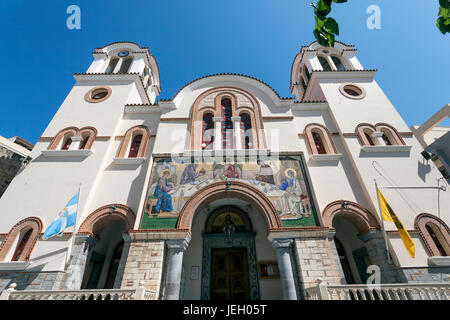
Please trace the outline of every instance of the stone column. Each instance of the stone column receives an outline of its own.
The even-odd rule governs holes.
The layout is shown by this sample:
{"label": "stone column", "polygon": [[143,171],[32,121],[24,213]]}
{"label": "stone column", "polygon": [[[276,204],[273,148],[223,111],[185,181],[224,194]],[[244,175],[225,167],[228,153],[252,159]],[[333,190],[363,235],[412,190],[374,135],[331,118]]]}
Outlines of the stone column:
{"label": "stone column", "polygon": [[167,272],[166,295],[166,300],[179,300],[180,294],[183,257],[184,252],[188,244],[188,240],[184,239],[177,239],[175,240],[166,240],[166,244],[168,249],[168,263]]}
{"label": "stone column", "polygon": [[71,253],[71,257],[69,261],[69,266],[66,273],[63,277],[62,281],[61,288],[67,290],[79,290],[81,287],[84,275],[86,269],[86,265],[89,259],[91,250],[89,250],[97,244],[98,240],[92,237],[85,235],[77,235],[75,239],[73,249]]}
{"label": "stone column", "polygon": [[232,122],[233,120],[234,145],[234,149],[236,150],[240,150],[243,148],[241,138],[241,131],[240,124],[241,118],[238,116],[234,116],[236,117],[231,117]]}
{"label": "stone column", "polygon": [[215,134],[214,135],[214,150],[221,150],[222,148],[222,130],[221,124],[222,118],[220,117],[213,117]]}
{"label": "stone column", "polygon": [[291,263],[290,247],[293,242],[293,239],[273,239],[272,246],[276,249],[278,265],[280,273],[280,279],[282,287],[284,300],[297,300],[297,295],[295,285],[292,262]]}
{"label": "stone column", "polygon": [[365,244],[371,263],[378,266],[380,269],[381,275],[380,273],[382,283],[395,283],[402,282],[399,278],[399,276],[393,261],[391,257],[391,262],[389,265],[387,258],[385,241],[382,232],[377,230],[373,230],[366,233],[359,236],[359,237]]}

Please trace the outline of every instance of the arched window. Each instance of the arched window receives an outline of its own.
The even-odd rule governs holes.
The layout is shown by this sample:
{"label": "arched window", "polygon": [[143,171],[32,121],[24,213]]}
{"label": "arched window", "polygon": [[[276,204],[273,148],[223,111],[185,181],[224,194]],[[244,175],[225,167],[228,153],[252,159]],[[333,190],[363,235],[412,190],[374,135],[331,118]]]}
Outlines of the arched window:
{"label": "arched window", "polygon": [[331,71],[332,69],[328,62],[326,58],[322,56],[318,56],[319,61],[322,66],[324,72],[325,71]]}
{"label": "arched window", "polygon": [[450,256],[450,230],[446,223],[438,217],[428,213],[420,213],[416,218],[414,223],[415,229],[419,231],[419,233],[429,252],[431,256]]}
{"label": "arched window", "polygon": [[145,158],[147,148],[151,133],[149,128],[142,125],[138,125],[127,130],[120,146],[117,154],[117,158]]}
{"label": "arched window", "polygon": [[369,144],[369,145],[374,146],[375,144],[373,139],[370,133],[366,130],[365,129],[364,134],[365,136]]}
{"label": "arched window", "polygon": [[36,243],[42,230],[42,221],[36,217],[30,217],[22,220],[15,225],[13,227],[9,232],[0,247],[0,261],[25,261],[29,260]]}
{"label": "arched window", "polygon": [[374,136],[374,133],[378,130],[376,130],[375,126],[372,125],[368,123],[361,123],[356,127],[355,132],[358,135],[360,142],[363,146],[376,146],[380,145],[380,140],[379,142],[378,137]]}
{"label": "arched window", "polygon": [[25,232],[25,233],[21,238],[18,244],[11,260],[12,261],[18,261],[21,255],[29,241],[33,231],[33,229],[29,229],[29,230]]}
{"label": "arched window", "polygon": [[336,148],[334,144],[329,130],[325,127],[319,124],[312,123],[306,126],[304,132],[304,136],[308,145],[310,151],[313,155],[322,154],[337,154]]}
{"label": "arched window", "polygon": [[305,82],[303,77],[301,77],[301,83],[303,88],[303,92],[306,92],[307,86]]}
{"label": "arched window", "polygon": [[327,153],[321,137],[319,133],[315,132],[312,132],[313,140],[315,144],[316,148],[318,154],[325,154]]}
{"label": "arched window", "polygon": [[203,116],[203,121],[202,142],[202,149],[212,149],[213,145],[214,137],[214,129],[213,114],[209,113],[205,113]]}
{"label": "arched window", "polygon": [[306,76],[308,81],[310,80],[311,76],[309,71],[307,67],[306,68],[306,64],[303,68],[304,70],[304,72]]}
{"label": "arched window", "polygon": [[111,57],[107,70],[106,69],[105,73],[113,73],[119,61],[119,58],[117,57],[113,57],[112,59]]}
{"label": "arched window", "polygon": [[382,138],[386,145],[405,145],[405,144],[403,140],[396,130],[391,126],[387,124],[383,123],[377,123],[375,126],[377,130],[378,131],[383,133],[383,134]]}
{"label": "arched window", "polygon": [[130,67],[133,60],[132,56],[122,61],[122,65],[121,65],[119,73],[128,73]]}
{"label": "arched window", "polygon": [[331,58],[337,69],[337,70],[341,71],[345,71],[345,67],[340,59],[341,58],[335,57],[337,56],[332,56]]}
{"label": "arched window", "polygon": [[241,137],[241,142],[244,149],[250,149],[253,147],[252,138],[252,127],[250,115],[246,113],[242,113],[240,117],[241,117],[240,121]]}
{"label": "arched window", "polygon": [[66,135],[64,138],[61,148],[61,150],[69,150],[70,145],[72,144],[72,140],[70,135]]}
{"label": "arched window", "polygon": [[224,98],[221,100],[222,120],[222,145],[223,149],[229,149],[233,148],[233,124],[231,119],[232,115],[232,107],[231,100],[228,98]]}
{"label": "arched window", "polygon": [[433,228],[431,225],[432,224],[426,224],[425,227],[434,243],[440,254],[440,256],[448,256],[448,255],[445,250]]}
{"label": "arched window", "polygon": [[390,140],[386,134],[387,133],[383,133],[382,138],[385,144],[388,145],[392,145],[391,141]]}
{"label": "arched window", "polygon": [[79,149],[82,150],[86,149],[87,144],[90,136],[88,135],[90,134],[85,134],[83,135],[82,136],[82,140],[80,144]]}
{"label": "arched window", "polygon": [[131,144],[130,149],[128,156],[129,158],[133,158],[137,157],[139,151],[143,136],[142,134],[139,134],[135,136],[134,137]]}

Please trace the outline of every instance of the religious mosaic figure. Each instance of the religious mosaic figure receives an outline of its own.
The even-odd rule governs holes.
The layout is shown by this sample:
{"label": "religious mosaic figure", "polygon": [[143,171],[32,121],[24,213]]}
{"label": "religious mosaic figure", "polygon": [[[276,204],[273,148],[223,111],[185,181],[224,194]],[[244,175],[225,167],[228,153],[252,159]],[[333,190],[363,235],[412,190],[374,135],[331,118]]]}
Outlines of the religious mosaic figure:
{"label": "religious mosaic figure", "polygon": [[287,169],[285,172],[287,178],[280,187],[280,189],[285,191],[285,194],[283,196],[283,205],[282,212],[279,216],[289,215],[293,215],[295,216],[300,215],[304,215],[305,211],[303,207],[302,200],[302,190],[300,182],[296,176],[296,171],[293,169]]}
{"label": "religious mosaic figure", "polygon": [[273,170],[270,165],[267,164],[260,160],[257,160],[257,163],[260,167],[260,173],[258,174],[256,174],[255,180],[268,183],[271,184],[275,184],[274,178],[273,175]]}
{"label": "religious mosaic figure", "polygon": [[230,178],[240,178],[240,169],[236,166],[231,164],[231,163],[229,164],[228,164],[223,167],[224,171],[223,173],[225,177]]}
{"label": "religious mosaic figure", "polygon": [[230,215],[226,215],[225,222],[224,221],[223,231],[224,233],[229,235],[234,234],[236,229],[235,224],[231,221],[231,217]]}
{"label": "religious mosaic figure", "polygon": [[172,202],[172,198],[169,192],[175,189],[174,185],[167,181],[171,174],[170,170],[166,170],[168,169],[162,171],[154,192],[154,196],[158,198],[157,203],[155,207],[155,211],[159,213],[160,211],[167,212],[172,212],[173,210]]}
{"label": "religious mosaic figure", "polygon": [[196,164],[190,163],[192,164],[188,164],[185,169],[184,169],[181,177],[180,184],[184,184],[194,182],[197,176],[197,174],[196,170],[198,165]]}

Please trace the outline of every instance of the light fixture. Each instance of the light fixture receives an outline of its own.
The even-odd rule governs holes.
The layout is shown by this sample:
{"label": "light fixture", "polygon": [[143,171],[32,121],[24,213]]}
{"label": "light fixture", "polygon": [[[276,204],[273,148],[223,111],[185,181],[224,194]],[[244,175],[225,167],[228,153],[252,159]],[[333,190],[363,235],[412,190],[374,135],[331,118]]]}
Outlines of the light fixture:
{"label": "light fixture", "polygon": [[421,154],[425,160],[430,160],[431,158],[431,153],[430,155],[427,151],[423,150],[425,151],[421,152]]}

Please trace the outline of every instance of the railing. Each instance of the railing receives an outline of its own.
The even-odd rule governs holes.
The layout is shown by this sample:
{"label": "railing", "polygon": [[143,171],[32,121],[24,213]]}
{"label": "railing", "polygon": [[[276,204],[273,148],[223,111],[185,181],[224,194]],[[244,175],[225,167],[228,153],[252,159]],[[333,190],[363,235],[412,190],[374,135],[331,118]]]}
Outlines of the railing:
{"label": "railing", "polygon": [[317,280],[318,285],[307,289],[306,291],[308,300],[450,300],[450,284],[435,283],[421,284],[410,284],[406,283],[400,284],[387,284],[369,285],[365,284],[357,285],[335,285],[329,286],[320,279]]}
{"label": "railing", "polygon": [[16,284],[12,283],[7,289],[2,291],[0,295],[0,300],[157,300],[156,292],[145,289],[142,282],[140,282],[138,287],[134,289],[103,289],[81,290],[15,290]]}

